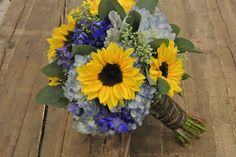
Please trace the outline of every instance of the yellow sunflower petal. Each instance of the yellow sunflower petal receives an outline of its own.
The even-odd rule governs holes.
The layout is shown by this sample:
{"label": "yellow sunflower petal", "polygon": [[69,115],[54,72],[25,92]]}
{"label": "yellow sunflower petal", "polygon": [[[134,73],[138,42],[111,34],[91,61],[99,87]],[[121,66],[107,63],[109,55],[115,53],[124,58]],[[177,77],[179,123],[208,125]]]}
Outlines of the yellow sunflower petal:
{"label": "yellow sunflower petal", "polygon": [[96,98],[97,96],[98,98],[98,93],[96,92],[92,93],[90,93],[87,98],[87,100],[92,100]]}
{"label": "yellow sunflower petal", "polygon": [[99,97],[100,103],[104,103],[108,101],[110,94],[110,87],[104,86],[103,86],[99,92]]}
{"label": "yellow sunflower petal", "polygon": [[93,83],[95,84],[90,84],[86,86],[88,87],[84,88],[83,92],[86,93],[98,92],[102,87],[102,83],[97,83],[99,84]]}
{"label": "yellow sunflower petal", "polygon": [[129,99],[128,92],[126,86],[123,85],[125,84],[119,84],[120,90],[121,88],[121,93],[122,97],[126,98],[124,99]]}
{"label": "yellow sunflower petal", "polygon": [[[116,99],[114,95],[113,90],[110,90],[110,102],[108,103],[111,103],[110,106],[116,107],[118,103],[118,99]],[[109,104],[108,105],[109,107]]]}

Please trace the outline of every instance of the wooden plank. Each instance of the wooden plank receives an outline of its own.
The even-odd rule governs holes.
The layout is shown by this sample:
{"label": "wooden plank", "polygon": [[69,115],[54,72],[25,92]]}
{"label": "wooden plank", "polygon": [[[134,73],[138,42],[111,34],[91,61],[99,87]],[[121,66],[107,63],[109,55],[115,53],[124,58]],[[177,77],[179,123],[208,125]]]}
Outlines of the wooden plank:
{"label": "wooden plank", "polygon": [[3,77],[5,74],[7,70],[11,60],[14,53],[14,49],[15,49],[23,32],[26,22],[32,10],[35,0],[21,0],[19,1],[12,1],[10,6],[9,6],[8,10],[5,15],[1,24],[0,29],[1,34],[0,35],[0,81],[2,81]]}
{"label": "wooden plank", "polygon": [[47,44],[45,40],[48,36],[48,30],[51,30],[59,21],[61,12],[59,11],[63,9],[64,2],[59,0],[48,0],[46,1],[37,1],[33,8],[32,12],[28,18],[25,26],[23,35],[20,37],[19,42],[14,50],[14,54],[6,74],[1,82],[0,91],[1,104],[0,109],[0,125],[1,129],[0,138],[0,144],[1,156],[14,156],[21,157],[30,156],[37,156],[39,146],[42,124],[43,106],[35,106],[34,99],[36,93],[42,85],[46,83],[45,79],[39,71],[40,67],[45,64],[46,58]]}
{"label": "wooden plank", "polygon": [[223,1],[219,0],[217,0],[215,1],[217,6],[218,6],[218,9],[220,13],[220,17],[221,17],[224,24],[225,25],[228,36],[233,39],[236,39],[236,27],[234,27],[236,24],[236,12],[235,8],[236,6],[236,2],[233,0],[227,0]]}

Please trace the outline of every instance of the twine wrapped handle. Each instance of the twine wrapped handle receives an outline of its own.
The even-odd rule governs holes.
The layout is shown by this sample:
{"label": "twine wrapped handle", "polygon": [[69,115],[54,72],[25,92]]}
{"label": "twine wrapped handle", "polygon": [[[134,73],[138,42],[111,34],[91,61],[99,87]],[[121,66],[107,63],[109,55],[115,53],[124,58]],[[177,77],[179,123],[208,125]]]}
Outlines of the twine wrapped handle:
{"label": "twine wrapped handle", "polygon": [[199,139],[201,134],[207,130],[206,127],[206,123],[201,119],[189,114],[182,109],[175,101],[168,96],[163,96],[160,101],[155,101],[152,105],[151,113],[153,117],[161,121],[165,126],[174,131],[178,140],[184,145],[190,142],[191,139]]}

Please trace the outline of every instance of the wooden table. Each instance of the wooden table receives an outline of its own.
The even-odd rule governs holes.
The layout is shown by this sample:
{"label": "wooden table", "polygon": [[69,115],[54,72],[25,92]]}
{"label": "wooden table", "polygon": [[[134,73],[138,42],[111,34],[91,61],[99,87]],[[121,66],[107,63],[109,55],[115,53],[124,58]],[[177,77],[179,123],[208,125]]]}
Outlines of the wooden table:
{"label": "wooden table", "polygon": [[[46,78],[40,73],[40,68],[46,64],[46,57],[48,46],[45,39],[50,36],[52,29],[60,24],[65,18],[65,14],[70,8],[75,7],[76,1],[56,0],[12,0],[11,3],[0,28],[0,71],[0,157],[25,157],[29,156],[34,157],[40,156],[45,157],[91,157],[118,156],[115,146],[116,140],[111,138],[94,137],[82,135],[77,133],[71,128],[72,120],[67,111],[53,108],[47,108],[43,106],[35,105],[34,98],[39,89],[46,84]],[[162,8],[168,16],[171,22],[180,25],[182,29],[181,36],[192,39],[198,47],[204,51],[204,54],[189,54],[189,59],[186,66],[188,71],[194,78],[183,83],[186,99],[186,105],[182,99],[177,97],[176,100],[181,103],[186,110],[205,117],[208,123],[208,132],[204,134],[201,140],[195,141],[184,148],[178,144],[172,132],[167,129],[159,122],[151,118],[147,118],[142,126],[133,133],[130,148],[130,157],[236,157],[236,0],[164,0]]]}

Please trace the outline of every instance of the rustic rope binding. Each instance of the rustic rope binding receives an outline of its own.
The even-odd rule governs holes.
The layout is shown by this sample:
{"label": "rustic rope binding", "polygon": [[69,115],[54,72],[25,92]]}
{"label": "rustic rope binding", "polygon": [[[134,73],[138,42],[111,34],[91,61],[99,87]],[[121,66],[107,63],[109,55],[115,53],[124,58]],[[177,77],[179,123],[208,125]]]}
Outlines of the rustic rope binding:
{"label": "rustic rope binding", "polygon": [[180,142],[184,145],[190,142],[191,139],[199,139],[201,134],[207,130],[206,128],[206,124],[204,121],[197,117],[189,114],[182,109],[177,103],[168,96],[163,96],[161,100],[154,103],[153,102],[151,113],[152,114],[154,118],[158,119],[167,127],[175,132],[177,137]]}

